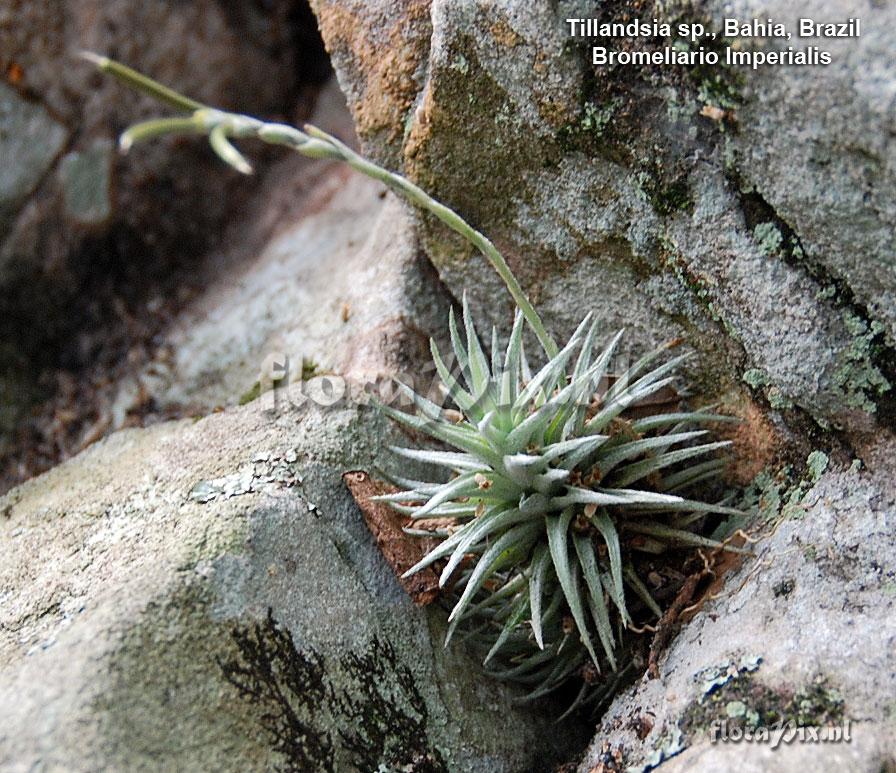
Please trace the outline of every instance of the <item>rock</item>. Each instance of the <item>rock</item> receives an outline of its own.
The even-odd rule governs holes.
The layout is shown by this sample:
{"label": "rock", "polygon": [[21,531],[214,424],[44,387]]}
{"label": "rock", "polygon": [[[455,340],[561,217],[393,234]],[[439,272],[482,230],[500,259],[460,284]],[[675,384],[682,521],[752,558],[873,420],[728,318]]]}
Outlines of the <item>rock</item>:
{"label": "rock", "polygon": [[[573,2],[524,8],[512,1],[433,0],[426,15],[416,5],[399,19],[388,13],[386,1],[317,0],[313,5],[367,152],[395,166],[460,212],[499,244],[555,331],[567,335],[586,311],[594,310],[610,331],[625,324],[637,349],[680,334],[702,355],[693,380],[707,393],[747,391],[743,376],[751,373],[752,391],[797,425],[803,413],[858,433],[873,425],[875,410],[890,388],[896,319],[887,300],[896,290],[891,264],[894,201],[893,98],[896,64],[881,52],[893,49],[894,9],[830,1],[813,11],[818,18],[860,16],[867,36],[823,43],[835,59],[831,66],[738,68],[722,65],[697,72],[678,67],[593,67],[586,42],[571,40],[565,18],[594,16],[615,22],[631,8]],[[452,294],[466,289],[476,300],[480,314],[507,325],[509,302],[487,264],[428,218],[422,228],[423,245]],[[773,18],[793,24],[798,12],[785,3],[760,6],[749,0],[732,5],[706,0],[698,4],[666,4],[643,10],[643,17],[675,22],[699,20],[718,30],[724,17]],[[402,58],[403,88],[385,89],[378,49],[362,42],[388,39]]]}
{"label": "rock", "polygon": [[[681,631],[660,663],[660,679],[645,678],[615,699],[603,717],[595,739],[578,770],[592,771],[606,751],[620,749],[628,765],[645,764],[681,730],[681,754],[664,763],[661,769],[730,771],[753,770],[881,770],[892,764],[896,742],[892,700],[896,690],[893,655],[896,644],[896,567],[893,520],[896,507],[891,440],[878,448],[879,463],[873,471],[834,469],[821,473],[828,460],[814,456],[815,472],[786,491],[768,480],[762,490],[760,518],[766,518],[766,534],[740,569],[727,577],[724,586]],[[758,712],[760,725],[772,725],[773,713],[800,726],[823,725],[828,718],[843,730],[848,719],[854,740],[850,743],[784,742],[773,752],[768,742],[712,743],[712,723],[738,715]]]}
{"label": "rock", "polygon": [[381,417],[369,408],[307,406],[268,412],[258,402],[194,422],[188,420],[115,433],[70,461],[16,489],[0,501],[3,552],[0,701],[5,708],[0,738],[0,767],[6,770],[108,768],[483,771],[545,769],[571,741],[552,729],[550,712],[535,714],[512,707],[510,694],[487,680],[459,648],[443,649],[444,613],[414,607],[379,552],[340,476],[345,470],[374,462],[385,434]]}
{"label": "rock", "polygon": [[433,272],[422,260],[406,207],[377,184],[332,165],[320,178],[291,225],[285,225],[255,259],[243,261],[231,272],[221,275],[195,303],[188,307],[165,337],[161,350],[172,353],[162,362],[152,362],[136,378],[162,411],[169,406],[187,406],[196,412],[255,398],[260,382],[268,382],[271,363],[278,363],[285,381],[309,380],[319,374],[335,374],[359,384],[373,384],[388,374],[409,371],[428,359],[428,338],[445,327],[448,309]]}
{"label": "rock", "polygon": [[[3,67],[17,91],[30,97],[24,104],[9,87],[3,86],[4,112],[23,123],[34,113],[54,116],[40,143],[32,141],[19,156],[26,162],[29,154],[41,154],[42,160],[18,201],[16,222],[0,231],[4,258],[3,285],[35,268],[75,269],[84,236],[58,217],[58,203],[72,203],[71,165],[76,158],[98,170],[107,162],[92,154],[131,121],[159,113],[156,104],[99,75],[90,64],[77,58],[81,50],[111,53],[201,100],[224,107],[237,106],[250,111],[279,112],[292,108],[290,95],[297,86],[291,51],[283,39],[291,33],[281,9],[230,11],[214,4],[188,3],[174,7],[160,1],[138,5],[116,2],[73,4],[63,20],[56,8],[13,1],[0,12],[0,47]],[[184,231],[214,233],[226,220],[236,178],[222,173],[222,168],[195,142],[173,151],[168,142],[133,153],[128,163],[111,168],[119,207],[107,224],[109,231],[127,226],[144,235],[147,246],[159,241],[172,250],[184,242]],[[77,135],[66,161],[45,177],[69,133]],[[43,229],[44,255],[35,245],[30,234]],[[23,196],[33,192],[39,180],[42,184],[26,208]],[[188,177],[180,173],[187,163],[196,172]],[[176,204],[184,196],[192,202],[189,207]],[[190,57],[181,55],[189,39]],[[45,251],[52,245],[52,262]],[[269,77],[277,69],[283,76]]]}
{"label": "rock", "polygon": [[67,139],[66,128],[51,117],[41,105],[25,101],[15,91],[0,83],[0,153],[6,160],[0,171],[0,223],[11,217],[26,198],[36,187],[54,161]]}
{"label": "rock", "polygon": [[[18,420],[18,442],[33,431],[27,420],[38,400],[58,397],[49,386],[66,377],[81,380],[88,369],[105,369],[93,382],[115,380],[114,369],[161,327],[156,315],[146,313],[145,304],[155,294],[177,305],[180,294],[195,278],[195,259],[217,242],[253,182],[225,168],[203,143],[165,140],[136,147],[125,162],[112,149],[118,133],[130,123],[161,114],[159,105],[104,76],[77,55],[83,50],[112,54],[202,101],[281,119],[305,120],[327,66],[308,11],[289,2],[239,4],[207,2],[109,2],[35,3],[11,0],[0,7],[0,158],[5,159],[0,176],[0,338],[16,341],[15,357],[0,356],[0,371],[20,370],[24,384],[10,410]],[[43,468],[47,449],[71,444],[43,438],[21,456],[33,461],[0,459],[0,489],[21,475],[6,469]],[[143,341],[115,341],[123,328]],[[258,168],[263,172],[271,155],[258,155]],[[4,427],[0,448],[9,440]]]}
{"label": "rock", "polygon": [[63,190],[65,214],[81,225],[97,226],[106,222],[112,213],[111,186],[111,178],[114,144],[108,141],[100,141],[84,151],[68,153],[62,160],[60,166],[60,174]]}
{"label": "rock", "polygon": [[[177,410],[203,414],[219,406],[248,402],[270,385],[272,367],[287,384],[328,374],[348,380],[357,389],[374,386],[398,373],[411,380],[427,370],[430,336],[441,336],[446,327],[449,300],[422,254],[409,208],[380,185],[340,165],[284,153],[259,188],[251,208],[233,224],[224,245],[210,256],[204,271],[208,278],[205,289],[158,339],[157,355],[116,389],[112,427],[122,427],[137,404],[150,402],[159,414]],[[332,83],[322,90],[314,121],[352,142],[352,129],[341,94]]]}
{"label": "rock", "polygon": [[[389,16],[382,1],[318,0],[313,4],[366,151],[405,173],[494,239],[557,335],[565,335],[592,309],[611,331],[624,325],[636,350],[679,335],[701,355],[691,374],[697,392],[743,406],[757,399],[765,414],[758,423],[810,448],[846,445],[836,463],[815,454],[796,462],[807,476],[784,485],[763,472],[753,486],[760,538],[755,551],[672,641],[655,680],[645,678],[614,699],[579,770],[648,769],[660,762],[671,770],[878,770],[893,764],[896,734],[892,713],[894,629],[893,453],[891,397],[896,321],[886,300],[896,289],[891,257],[896,165],[892,142],[896,77],[893,60],[894,9],[828,1],[812,12],[820,20],[860,16],[874,31],[858,39],[819,42],[835,59],[828,67],[595,68],[588,63],[588,44],[570,39],[564,19],[589,15],[616,22],[637,8],[576,2],[522,7],[519,3],[431,0],[428,15]],[[478,315],[507,326],[509,299],[488,264],[438,224],[422,216],[419,227],[422,245],[455,298],[464,290],[475,299]],[[712,744],[708,734],[713,719],[748,721],[765,709],[803,724],[852,721],[852,744],[791,744],[774,752],[760,743]],[[416,93],[391,102],[392,130],[363,117],[384,114],[377,99],[378,59],[333,21],[345,17],[366,40],[387,37],[414,67]],[[792,24],[800,11],[784,4],[703,2],[639,6],[645,19],[701,21],[718,30],[724,17],[773,18]],[[705,695],[709,674],[723,679]],[[831,426],[847,430],[835,440]]]}

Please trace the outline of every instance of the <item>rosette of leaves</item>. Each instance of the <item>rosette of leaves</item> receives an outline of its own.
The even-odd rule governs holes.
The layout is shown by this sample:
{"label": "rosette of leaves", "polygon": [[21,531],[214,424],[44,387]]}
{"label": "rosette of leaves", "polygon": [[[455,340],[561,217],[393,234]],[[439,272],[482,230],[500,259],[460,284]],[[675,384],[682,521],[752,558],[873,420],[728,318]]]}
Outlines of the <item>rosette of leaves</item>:
{"label": "rosette of leaves", "polygon": [[[463,336],[452,314],[449,321],[454,371],[433,343],[433,358],[447,396],[455,408],[447,409],[403,387],[416,409],[414,414],[383,407],[396,422],[430,436],[448,449],[394,448],[398,455],[443,470],[430,481],[394,479],[404,490],[385,498],[417,524],[406,531],[441,540],[410,572],[435,564],[441,568],[441,582],[452,601],[448,639],[463,622],[467,639],[482,650],[497,677],[530,686],[531,699],[552,691],[577,674],[603,672],[605,693],[626,669],[624,633],[635,624],[634,613],[662,614],[641,576],[637,554],[659,554],[677,547],[724,547],[701,533],[706,515],[743,515],[738,511],[687,493],[721,472],[725,461],[712,455],[727,443],[706,441],[706,424],[727,419],[707,411],[644,410],[651,397],[672,384],[683,356],[663,361],[667,346],[645,356],[619,374],[610,373],[611,361],[621,333],[599,350],[597,324],[588,316],[563,348],[557,345],[495,245],[453,211],[404,177],[372,163],[334,137],[310,124],[301,129],[203,105],[108,57],[85,53],[84,58],[126,85],[151,96],[179,113],[134,124],[120,137],[121,150],[163,135],[203,135],[222,161],[244,174],[253,169],[234,142],[252,139],[286,147],[308,157],[335,159],[378,181],[443,222],[481,251],[505,284],[518,309],[509,342],[502,351],[494,330],[488,355],[477,334],[465,300]],[[522,343],[526,325],[537,339],[546,363],[531,373]],[[575,706],[589,690],[587,678]]]}
{"label": "rosette of leaves", "polygon": [[518,313],[506,348],[501,351],[493,328],[489,354],[482,346],[464,298],[462,334],[452,313],[449,319],[453,370],[433,340],[432,357],[453,408],[446,409],[402,385],[415,413],[383,408],[394,421],[443,443],[449,450],[393,447],[396,455],[448,472],[425,482],[392,476],[404,490],[381,497],[419,524],[410,533],[441,538],[441,542],[406,574],[439,563],[441,586],[450,586],[454,595],[447,638],[464,622],[468,623],[474,640],[488,645],[485,662],[500,662],[497,675],[533,686],[532,698],[552,691],[590,661],[590,669],[618,671],[622,629],[632,625],[631,597],[658,617],[661,611],[637,573],[633,552],[656,553],[681,546],[718,548],[723,545],[694,531],[707,514],[742,514],[738,510],[688,497],[686,491],[719,475],[727,461],[714,455],[729,442],[706,441],[708,423],[730,420],[714,413],[661,410],[644,414],[650,398],[671,387],[686,354],[663,361],[665,346],[643,357],[615,377],[609,371],[621,332],[602,349],[596,347],[599,327],[589,314],[565,345],[533,374],[524,351],[524,317]]}

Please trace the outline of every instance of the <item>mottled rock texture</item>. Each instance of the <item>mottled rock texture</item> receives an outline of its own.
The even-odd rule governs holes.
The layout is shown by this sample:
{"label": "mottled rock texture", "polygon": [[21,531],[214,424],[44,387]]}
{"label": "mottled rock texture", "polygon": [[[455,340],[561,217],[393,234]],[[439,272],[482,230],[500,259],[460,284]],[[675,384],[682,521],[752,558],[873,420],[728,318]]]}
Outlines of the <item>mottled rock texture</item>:
{"label": "mottled rock texture", "polygon": [[[768,524],[754,552],[676,638],[662,662],[659,679],[645,678],[614,701],[603,718],[594,741],[579,770],[587,773],[608,750],[621,749],[629,765],[642,764],[667,744],[676,726],[683,731],[684,751],[661,768],[672,770],[874,771],[885,770],[896,758],[896,722],[893,699],[896,689],[893,654],[896,649],[896,492],[890,445],[879,449],[880,461],[874,472],[833,468],[784,485],[766,480],[757,501],[760,521]],[[761,715],[763,725],[771,725],[772,711],[783,719],[806,725],[851,720],[853,742],[837,744],[785,742],[775,751],[761,743],[710,744],[712,722],[731,719],[727,709],[735,700]],[[753,663],[762,659],[755,671],[743,671],[710,692],[710,679],[725,673],[727,665]]]}
{"label": "mottled rock texture", "polygon": [[340,476],[347,468],[372,465],[385,432],[376,412],[365,409],[284,408],[270,414],[258,402],[204,419],[123,431],[0,499],[2,617],[0,621],[0,766],[5,770],[177,769],[342,771],[403,770],[508,771],[546,769],[570,740],[549,730],[550,717],[514,709],[508,692],[485,679],[459,649],[443,650],[439,618],[413,606],[380,553]]}
{"label": "mottled rock texture", "polygon": [[[892,413],[885,398],[893,372],[894,315],[893,221],[896,210],[894,116],[894,9],[889,5],[829,1],[812,6],[817,20],[862,16],[862,38],[824,42],[835,58],[831,66],[766,68],[592,67],[586,44],[569,39],[565,18],[590,16],[613,22],[637,16],[664,21],[699,21],[720,30],[722,17],[767,18],[793,23],[799,12],[786,3],[718,2],[637,4],[479,2],[471,0],[393,3],[314,0],[320,26],[367,152],[405,172],[495,238],[555,329],[568,332],[587,310],[595,310],[612,329],[625,325],[639,345],[683,334],[700,353],[705,389],[748,389],[779,409],[857,431]],[[486,264],[428,220],[423,228],[425,249],[453,294],[470,291],[483,313],[506,323],[508,309],[493,300],[503,296]],[[388,45],[396,66],[385,67],[379,45]]]}

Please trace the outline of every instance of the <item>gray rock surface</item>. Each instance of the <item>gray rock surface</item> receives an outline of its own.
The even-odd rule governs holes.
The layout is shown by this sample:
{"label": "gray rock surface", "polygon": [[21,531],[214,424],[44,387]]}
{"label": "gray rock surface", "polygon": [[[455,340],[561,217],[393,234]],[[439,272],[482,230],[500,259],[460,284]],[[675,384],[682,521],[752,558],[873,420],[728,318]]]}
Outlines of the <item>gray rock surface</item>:
{"label": "gray rock surface", "polygon": [[340,476],[347,469],[372,463],[384,434],[382,422],[372,410],[307,406],[269,413],[258,402],[195,422],[189,420],[116,433],[70,461],[16,489],[0,501],[2,623],[0,627],[0,766],[5,770],[181,769],[412,770],[506,771],[545,768],[569,740],[548,731],[548,719],[512,708],[509,693],[486,681],[460,651],[442,649],[440,616],[414,607],[381,556]]}
{"label": "gray rock surface", "polygon": [[[408,0],[399,11],[387,0],[312,1],[365,148],[454,206],[498,243],[557,334],[567,334],[590,309],[611,329],[626,326],[635,349],[681,334],[702,355],[692,377],[702,395],[724,394],[756,419],[745,432],[783,432],[799,446],[840,445],[836,463],[815,455],[805,480],[756,479],[759,541],[749,557],[672,641],[655,680],[642,680],[614,699],[579,769],[600,771],[607,754],[637,767],[670,754],[662,770],[882,770],[894,760],[894,451],[886,391],[893,376],[894,66],[894,8],[824,0],[816,16],[863,16],[863,38],[829,45],[836,62],[828,68],[692,71],[673,68],[593,70],[582,45],[569,43],[563,18],[595,12],[592,3],[521,4],[512,0]],[[300,397],[302,385],[264,392],[266,373],[288,361],[289,381],[327,372],[361,385],[400,370],[421,373],[427,336],[440,329],[449,298],[420,255],[425,251],[452,295],[470,291],[479,315],[507,326],[510,302],[490,267],[435,223],[415,216],[375,185],[321,163],[292,158],[273,165],[202,270],[207,285],[161,337],[154,356],[113,387],[94,436],[125,424],[149,403],[164,412],[228,410],[201,419],[119,432],[0,500],[0,767],[13,769],[543,770],[576,747],[582,729],[548,724],[553,712],[523,713],[456,648],[441,649],[442,618],[414,608],[385,564],[339,476],[374,464],[389,431],[371,410],[345,403],[326,409]],[[45,6],[17,3],[0,11],[0,55],[23,69],[17,89],[0,91],[16,124],[48,135],[28,163],[5,170],[0,265],[27,273],[71,263],[84,239],[124,225],[158,244],[177,238],[201,201],[202,229],[223,223],[229,210],[219,166],[195,144],[149,146],[121,163],[107,163],[111,129],[150,109],[105,80],[91,91],[88,70],[61,66],[75,46],[110,51],[200,98],[260,113],[278,106],[293,86],[270,76],[290,55],[269,40],[275,17],[225,4],[113,3],[56,18]],[[806,705],[809,718],[833,713],[852,722],[853,742],[839,745],[710,744],[706,725],[719,715]],[[795,16],[786,4],[702,2],[641,8],[671,20]],[[15,12],[46,33],[38,41],[7,22]],[[757,437],[758,468],[768,461],[775,438]],[[22,395],[30,385],[3,379],[3,394]],[[603,5],[607,21],[630,6]],[[177,56],[189,33],[191,60]]]}
{"label": "gray rock surface", "polygon": [[[888,299],[896,288],[892,262],[896,151],[894,143],[896,65],[891,55],[896,18],[892,6],[829,0],[812,7],[816,20],[862,16],[862,38],[823,42],[835,61],[828,67],[708,68],[593,68],[585,44],[569,40],[565,18],[597,15],[614,22],[630,11],[628,4],[600,7],[572,0],[551,5],[445,0],[411,4],[399,21],[387,12],[391,3],[318,0],[313,3],[366,150],[404,172],[460,211],[502,247],[554,328],[565,334],[592,308],[612,329],[626,323],[637,346],[682,333],[701,354],[703,386],[714,390],[745,389],[743,378],[778,410],[795,405],[820,421],[855,430],[866,428],[893,375],[892,354],[896,322]],[[454,295],[465,289],[477,299],[481,313],[507,324],[507,303],[488,266],[428,220],[423,231],[426,250]],[[773,18],[792,23],[799,12],[787,4],[704,2],[695,4],[663,3],[639,8],[645,19],[700,21],[720,30],[723,17]],[[385,82],[380,57],[362,41],[387,39],[402,61],[394,80]]]}
{"label": "gray rock surface", "polygon": [[[830,0],[813,5],[811,14],[818,22],[862,17],[862,38],[792,41],[797,48],[814,42],[833,54],[830,67],[705,68],[592,68],[586,42],[569,40],[564,18],[593,16],[617,22],[637,12],[647,20],[700,21],[719,30],[725,17],[794,20],[809,12],[781,2],[594,4],[572,0],[551,4],[441,0],[413,4],[398,20],[387,1],[313,0],[364,148],[449,203],[498,244],[553,330],[565,336],[592,309],[610,330],[625,326],[636,349],[679,335],[700,353],[691,375],[696,391],[746,406],[755,398],[774,433],[804,447],[840,447],[840,456],[821,477],[773,485],[764,477],[755,556],[727,576],[721,593],[684,626],[660,664],[660,679],[642,681],[614,700],[579,770],[612,771],[614,752],[636,769],[672,750],[677,728],[683,745],[662,770],[882,770],[894,761],[894,594],[892,397],[896,322],[889,299],[895,292],[893,218],[896,201],[896,72],[893,6]],[[774,752],[760,744],[709,744],[706,724],[730,703],[765,700],[778,709],[823,693],[831,710],[853,721],[853,743],[837,745],[791,744]],[[507,325],[509,300],[486,262],[428,218],[419,219],[422,244],[452,295],[472,294],[479,315]],[[701,705],[706,673],[758,656],[759,669],[747,672]],[[391,81],[365,41],[389,41],[401,63]],[[866,467],[848,468],[860,456]]]}
{"label": "gray rock surface", "polygon": [[[182,287],[194,279],[195,259],[217,241],[254,182],[228,170],[202,143],[165,141],[136,148],[124,162],[113,148],[119,132],[132,122],[159,115],[159,105],[100,74],[78,55],[83,50],[110,54],[208,103],[294,120],[306,120],[320,74],[314,39],[300,40],[312,22],[290,3],[147,2],[76,0],[53,2],[7,1],[0,6],[0,250],[0,339],[0,388],[6,398],[0,422],[0,490],[22,477],[18,469],[43,469],[58,453],[46,449],[80,446],[77,438],[51,439],[43,421],[35,421],[44,436],[10,463],[5,448],[15,431],[17,444],[30,436],[32,408],[51,397],[57,382],[81,378],[90,367],[108,371],[96,381],[106,381],[122,357],[135,354],[166,317],[166,307],[147,312],[145,305],[155,291],[176,307]],[[122,314],[137,322],[127,327],[135,341],[114,341]],[[266,155],[259,155],[258,169],[266,169]],[[89,401],[83,394],[74,408]]]}
{"label": "gray rock surface", "polygon": [[[896,754],[896,674],[892,663],[896,644],[896,527],[896,496],[891,440],[880,446],[872,469],[864,471],[831,468],[812,484],[811,476],[789,488],[769,483],[763,490],[758,510],[767,527],[752,556],[727,577],[718,597],[708,602],[674,640],[660,664],[660,678],[643,680],[616,698],[603,717],[595,739],[578,770],[589,772],[607,749],[620,749],[629,765],[640,766],[668,744],[677,727],[685,750],[661,766],[664,771],[710,770],[722,772],[748,770],[795,771],[885,770]],[[728,718],[727,707],[735,700],[746,704],[746,711],[781,710],[785,718],[795,718],[782,709],[791,696],[802,692],[812,707],[800,724],[811,725],[811,714],[830,700],[851,724],[854,737],[850,744],[784,743],[774,752],[767,743],[710,743],[713,720]],[[758,663],[758,668],[738,674],[711,693],[708,680],[725,673],[730,664]]]}
{"label": "gray rock surface", "polygon": [[438,279],[422,258],[406,207],[385,191],[384,187],[343,169],[331,167],[317,179],[296,221],[283,226],[256,258],[244,261],[217,278],[166,334],[160,350],[171,354],[150,364],[122,389],[120,412],[125,413],[128,394],[147,391],[161,408],[176,404],[200,411],[249,399],[258,380],[269,381],[271,363],[285,364],[286,380],[296,381],[322,373],[334,373],[358,383],[374,383],[389,373],[406,370],[428,358],[428,337],[444,326],[448,311],[447,298],[439,292]]}
{"label": "gray rock surface", "polygon": [[6,161],[0,173],[0,223],[11,218],[29,194],[36,188],[67,140],[67,130],[57,121],[53,119],[41,105],[25,101],[11,88],[0,83],[0,153]]}
{"label": "gray rock surface", "polygon": [[[71,200],[71,162],[54,165],[63,143],[72,137],[68,151],[89,156],[99,143],[110,142],[125,124],[158,111],[149,99],[129,92],[108,78],[100,78],[90,64],[77,58],[81,50],[110,53],[203,101],[262,112],[287,109],[296,85],[295,76],[269,77],[274,68],[288,73],[294,56],[283,40],[290,33],[280,10],[233,9],[202,2],[175,5],[157,1],[137,4],[117,1],[107,2],[32,3],[13,1],[0,9],[0,63],[13,87],[2,85],[4,171],[0,199],[7,200],[9,180],[19,192],[9,214],[11,219],[0,230],[0,286],[52,267],[58,275],[85,270],[77,261],[90,259],[78,252],[84,242],[80,216],[60,217]],[[191,143],[173,152],[169,143],[135,152],[127,164],[116,164],[110,171],[115,192],[105,224],[109,232],[126,227],[145,237],[144,244],[163,243],[172,252],[184,239],[184,232],[220,229],[232,203],[236,178],[226,175],[201,147]],[[184,163],[193,166],[195,174],[181,175]]]}
{"label": "gray rock surface", "polygon": [[[336,374],[357,389],[373,386],[399,372],[411,378],[429,359],[428,337],[441,335],[447,318],[449,299],[422,252],[410,210],[382,186],[336,164],[284,154],[262,183],[251,204],[231,225],[227,240],[205,261],[206,287],[159,337],[154,358],[118,383],[109,399],[112,429],[121,428],[138,404],[150,400],[159,412],[176,411],[204,414],[219,406],[242,404],[270,385],[272,373],[290,384],[322,374]],[[313,120],[351,142],[352,130],[341,93],[332,81],[321,93]]]}

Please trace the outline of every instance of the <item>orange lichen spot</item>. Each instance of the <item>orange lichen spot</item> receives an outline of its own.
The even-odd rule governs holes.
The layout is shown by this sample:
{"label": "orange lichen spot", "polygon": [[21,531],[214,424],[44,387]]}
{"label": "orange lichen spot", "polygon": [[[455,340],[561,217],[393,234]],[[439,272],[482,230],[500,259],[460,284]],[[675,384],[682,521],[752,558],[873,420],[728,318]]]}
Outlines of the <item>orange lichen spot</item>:
{"label": "orange lichen spot", "polygon": [[24,71],[21,65],[15,62],[11,62],[8,66],[6,72],[6,77],[9,83],[15,86],[21,85],[24,75]]}

